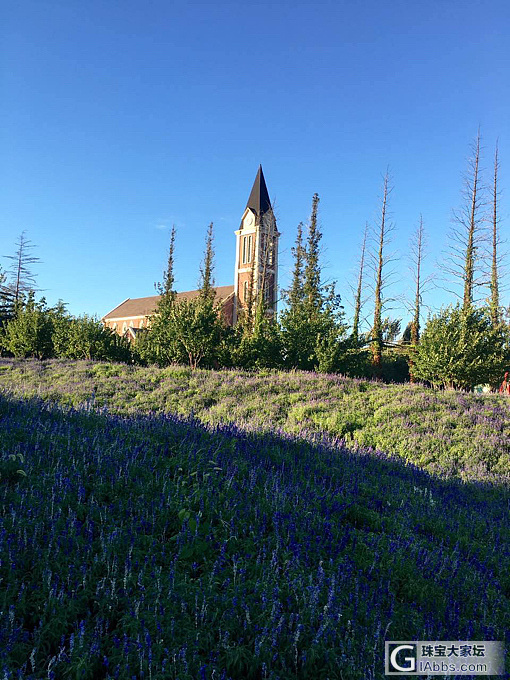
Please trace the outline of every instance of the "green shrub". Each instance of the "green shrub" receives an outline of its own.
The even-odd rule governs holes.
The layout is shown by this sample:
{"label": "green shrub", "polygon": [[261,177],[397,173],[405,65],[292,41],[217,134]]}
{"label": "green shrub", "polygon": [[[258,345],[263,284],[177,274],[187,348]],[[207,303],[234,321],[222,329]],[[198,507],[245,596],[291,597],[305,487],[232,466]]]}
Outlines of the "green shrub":
{"label": "green shrub", "polygon": [[454,388],[471,389],[474,385],[482,383],[499,384],[510,359],[508,327],[504,326],[494,327],[488,309],[477,309],[471,308],[467,311],[458,305],[454,307],[448,307],[436,315],[429,318],[414,357],[414,376],[420,380],[427,381],[433,385]]}

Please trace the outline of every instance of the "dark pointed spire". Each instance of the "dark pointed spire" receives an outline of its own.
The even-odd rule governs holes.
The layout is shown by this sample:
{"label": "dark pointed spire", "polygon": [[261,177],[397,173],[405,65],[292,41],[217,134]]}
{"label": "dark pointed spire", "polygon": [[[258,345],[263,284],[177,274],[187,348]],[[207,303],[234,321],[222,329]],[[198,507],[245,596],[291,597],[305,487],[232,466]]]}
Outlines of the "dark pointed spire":
{"label": "dark pointed spire", "polygon": [[246,207],[252,209],[259,218],[264,213],[271,210],[271,204],[261,165],[259,167]]}

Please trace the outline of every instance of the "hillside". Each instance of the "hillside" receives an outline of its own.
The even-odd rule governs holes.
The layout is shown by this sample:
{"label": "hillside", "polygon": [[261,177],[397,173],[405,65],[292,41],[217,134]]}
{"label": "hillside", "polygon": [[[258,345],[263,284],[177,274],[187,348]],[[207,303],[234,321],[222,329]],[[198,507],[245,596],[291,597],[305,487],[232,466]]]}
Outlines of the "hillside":
{"label": "hillside", "polygon": [[260,372],[191,370],[184,367],[155,368],[88,362],[2,360],[0,367],[0,388],[5,387],[15,396],[35,396],[74,406],[88,402],[115,414],[152,413],[175,413],[186,416],[191,413],[205,424],[233,423],[246,430],[282,432],[302,436],[344,440],[351,448],[358,445],[396,456],[442,476],[457,476],[467,480],[510,479],[510,399],[497,395],[477,395],[451,391],[441,392],[415,385],[388,385],[336,376],[298,372]]}
{"label": "hillside", "polygon": [[[85,408],[76,410],[33,399],[20,400],[0,394],[0,458],[4,459],[0,489],[0,663],[5,680],[77,679],[226,680],[383,680],[384,640],[510,640],[510,604],[508,507],[510,496],[508,487],[437,479],[411,465],[368,451],[308,442],[280,433],[246,433],[232,425],[206,427],[197,420],[167,415],[114,415]],[[144,375],[148,401],[159,392],[149,388],[151,378],[172,375],[181,386],[182,406],[200,403],[193,377],[176,372],[131,372],[121,367],[82,365],[74,372],[73,400],[95,383],[98,393],[109,388],[109,400],[132,400]],[[71,366],[41,366],[41,395],[58,394],[57,375],[71,377]],[[25,369],[17,366],[18,390],[30,392],[37,384],[36,364]],[[242,376],[210,374],[209,381],[229,383],[241,390]],[[344,383],[326,378],[316,381],[328,394]],[[252,395],[239,409],[245,415],[264,399]],[[244,378],[251,391],[270,379]],[[311,386],[312,376],[289,376],[288,380]],[[158,388],[170,399],[169,385]],[[204,402],[201,415],[213,409]],[[281,391],[281,376],[273,381]],[[8,454],[19,458],[6,464]]]}

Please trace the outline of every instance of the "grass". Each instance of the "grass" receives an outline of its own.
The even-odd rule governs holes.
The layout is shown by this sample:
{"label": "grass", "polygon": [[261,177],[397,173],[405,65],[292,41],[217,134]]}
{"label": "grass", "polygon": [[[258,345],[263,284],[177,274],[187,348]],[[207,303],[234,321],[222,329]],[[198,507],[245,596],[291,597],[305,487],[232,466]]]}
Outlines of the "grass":
{"label": "grass", "polygon": [[[364,406],[372,427],[414,417],[408,398],[431,396],[424,410],[435,413],[443,431],[472,432],[490,418],[505,433],[506,401],[411,388],[403,398],[397,389],[330,376],[193,372],[180,368],[159,370],[87,363],[6,362],[0,370],[1,382],[10,388],[0,396],[0,458],[4,460],[0,489],[0,678],[167,679],[318,679],[367,680],[384,678],[384,639],[510,640],[510,528],[508,522],[510,491],[504,475],[494,484],[496,459],[490,471],[482,451],[476,465],[458,453],[460,474],[429,472],[405,461],[396,449],[393,456],[357,443],[365,429],[360,415],[346,442],[334,439],[361,408],[346,408],[351,398]],[[425,440],[430,423],[415,416],[413,431],[421,426]],[[322,421],[331,420],[327,437],[319,441]],[[398,443],[397,429],[388,429],[390,440]],[[256,410],[263,403],[265,419]]]}
{"label": "grass", "polygon": [[352,447],[359,446],[392,454],[441,476],[454,476],[467,480],[510,480],[510,438],[509,399],[499,395],[479,395],[450,391],[433,391],[418,385],[386,385],[336,376],[297,372],[192,371],[186,367],[152,368],[89,362],[49,361],[45,362],[4,360],[0,370],[0,386],[8,389],[13,396],[26,397],[34,396],[66,405],[78,405],[92,400],[96,407],[105,407],[113,414],[161,413],[170,412],[186,416],[191,413],[206,425],[233,423],[244,429],[292,434],[307,437],[312,435],[344,441]]}

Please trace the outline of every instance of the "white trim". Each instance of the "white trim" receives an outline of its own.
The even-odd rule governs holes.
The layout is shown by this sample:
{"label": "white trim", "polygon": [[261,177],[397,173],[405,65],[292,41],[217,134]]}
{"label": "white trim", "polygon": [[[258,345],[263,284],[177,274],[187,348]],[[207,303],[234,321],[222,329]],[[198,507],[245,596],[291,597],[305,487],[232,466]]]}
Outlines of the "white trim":
{"label": "white trim", "polygon": [[124,320],[133,320],[142,319],[146,318],[152,314],[156,313],[156,310],[150,314],[142,314],[135,316],[127,316],[109,317],[105,317],[104,316],[103,321]]}

